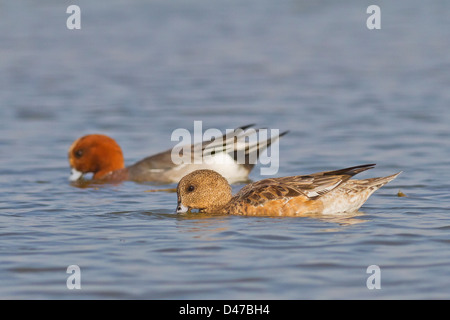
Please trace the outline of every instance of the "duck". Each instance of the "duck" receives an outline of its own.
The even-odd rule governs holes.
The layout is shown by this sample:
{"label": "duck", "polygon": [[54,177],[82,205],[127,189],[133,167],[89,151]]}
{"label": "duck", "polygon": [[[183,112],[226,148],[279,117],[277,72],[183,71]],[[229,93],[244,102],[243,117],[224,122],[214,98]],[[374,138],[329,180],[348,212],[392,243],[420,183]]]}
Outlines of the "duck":
{"label": "duck", "polygon": [[176,212],[180,214],[190,212],[194,210],[204,213],[255,216],[302,216],[310,214],[327,215],[354,212],[360,208],[374,192],[397,177],[401,172],[389,176],[365,179],[351,179],[354,175],[373,168],[376,164],[365,164],[337,170],[319,172],[306,175],[302,175],[264,179],[245,185],[236,195],[232,196],[232,188],[225,178],[213,170],[197,170],[187,175],[180,180],[177,186],[177,207]]}
{"label": "duck", "polygon": [[[86,174],[93,173],[91,181],[102,182],[119,182],[128,180],[138,182],[153,182],[162,184],[177,183],[184,176],[196,170],[203,169],[209,169],[217,171],[231,183],[236,183],[242,181],[248,181],[248,176],[257,162],[248,160],[258,158],[260,153],[289,131],[285,131],[264,141],[256,141],[240,143],[235,142],[247,135],[245,130],[254,125],[248,125],[237,128],[233,132],[222,135],[222,140],[211,138],[211,140],[200,142],[202,154],[208,153],[212,159],[220,159],[216,161],[204,161],[200,163],[193,162],[177,164],[172,161],[172,149],[167,150],[147,157],[126,167],[122,150],[118,143],[111,137],[101,134],[89,134],[76,139],[70,146],[68,152],[68,159],[71,171],[69,179],[72,183],[83,180]],[[188,148],[194,153],[199,144],[191,144]],[[238,161],[238,154],[245,154],[245,161]],[[254,129],[255,134],[262,129]]]}

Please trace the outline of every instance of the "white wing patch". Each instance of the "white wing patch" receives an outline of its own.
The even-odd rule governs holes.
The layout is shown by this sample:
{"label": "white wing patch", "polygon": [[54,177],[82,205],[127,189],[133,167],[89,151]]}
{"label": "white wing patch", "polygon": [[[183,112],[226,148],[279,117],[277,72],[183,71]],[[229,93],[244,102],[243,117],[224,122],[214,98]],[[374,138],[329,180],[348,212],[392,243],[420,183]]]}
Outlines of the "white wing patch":
{"label": "white wing patch", "polygon": [[311,198],[320,196],[332,190],[338,186],[342,181],[339,181],[333,185],[329,186],[326,187],[326,188],[311,190],[310,191],[306,190],[305,193],[307,196],[307,197]]}

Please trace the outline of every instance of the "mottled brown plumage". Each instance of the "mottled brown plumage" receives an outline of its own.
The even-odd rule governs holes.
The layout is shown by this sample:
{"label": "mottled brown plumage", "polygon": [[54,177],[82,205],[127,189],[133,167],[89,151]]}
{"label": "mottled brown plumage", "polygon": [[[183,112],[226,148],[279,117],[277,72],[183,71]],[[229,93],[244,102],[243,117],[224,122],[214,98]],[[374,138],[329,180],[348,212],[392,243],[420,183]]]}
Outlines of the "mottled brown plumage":
{"label": "mottled brown plumage", "polygon": [[177,188],[178,200],[178,212],[184,212],[190,209],[198,209],[205,212],[229,214],[250,215],[293,216],[308,214],[330,214],[355,211],[359,209],[372,193],[388,182],[395,178],[399,173],[386,177],[357,180],[350,180],[352,176],[363,171],[373,168],[374,164],[369,164],[332,171],[322,172],[306,175],[264,179],[250,184],[244,187],[233,197],[231,193],[231,189],[226,180],[219,174],[211,170],[198,170],[182,178]]}

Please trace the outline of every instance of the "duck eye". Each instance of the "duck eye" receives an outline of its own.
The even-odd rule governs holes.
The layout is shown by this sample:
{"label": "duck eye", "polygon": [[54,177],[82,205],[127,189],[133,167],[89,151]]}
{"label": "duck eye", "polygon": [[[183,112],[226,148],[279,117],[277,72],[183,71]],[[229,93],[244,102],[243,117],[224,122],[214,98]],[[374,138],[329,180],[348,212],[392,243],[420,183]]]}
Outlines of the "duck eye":
{"label": "duck eye", "polygon": [[83,151],[84,150],[80,149],[74,152],[75,157],[79,159],[80,158],[81,158],[83,154]]}
{"label": "duck eye", "polygon": [[194,191],[195,187],[193,185],[189,185],[187,189],[188,192],[190,192]]}

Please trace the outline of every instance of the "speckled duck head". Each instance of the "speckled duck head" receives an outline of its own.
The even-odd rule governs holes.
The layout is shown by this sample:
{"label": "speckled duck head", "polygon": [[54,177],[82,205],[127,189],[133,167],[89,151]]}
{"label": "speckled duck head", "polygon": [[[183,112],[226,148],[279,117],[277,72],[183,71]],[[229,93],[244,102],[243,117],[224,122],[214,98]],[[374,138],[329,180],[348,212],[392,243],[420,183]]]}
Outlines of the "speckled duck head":
{"label": "speckled duck head", "polygon": [[217,212],[231,200],[232,196],[232,191],[230,186],[226,179],[218,173],[212,170],[196,170],[181,179],[177,187],[177,196],[178,198],[177,213],[184,213],[189,211],[192,209],[199,209],[200,212],[205,212],[212,213]]}

